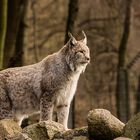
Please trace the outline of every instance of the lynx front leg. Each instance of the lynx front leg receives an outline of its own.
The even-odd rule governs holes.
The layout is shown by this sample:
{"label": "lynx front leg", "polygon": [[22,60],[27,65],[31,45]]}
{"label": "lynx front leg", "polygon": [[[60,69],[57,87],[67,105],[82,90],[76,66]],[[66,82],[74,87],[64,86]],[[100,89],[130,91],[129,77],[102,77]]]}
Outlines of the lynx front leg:
{"label": "lynx front leg", "polygon": [[53,111],[54,103],[54,95],[52,95],[47,92],[45,92],[42,97],[41,99],[40,106],[41,110],[40,119],[41,121],[48,120],[52,120]]}
{"label": "lynx front leg", "polygon": [[57,106],[57,114],[58,122],[62,124],[67,131],[68,128],[67,124],[68,122],[69,111],[70,105],[61,105]]}

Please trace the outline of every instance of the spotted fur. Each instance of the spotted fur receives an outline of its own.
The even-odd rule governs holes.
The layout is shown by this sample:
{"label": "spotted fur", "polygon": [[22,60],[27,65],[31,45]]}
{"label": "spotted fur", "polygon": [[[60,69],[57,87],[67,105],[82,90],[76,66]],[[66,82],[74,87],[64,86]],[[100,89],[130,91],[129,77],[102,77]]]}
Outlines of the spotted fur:
{"label": "spotted fur", "polygon": [[53,54],[48,56],[44,59],[38,63],[32,65],[7,69],[0,72],[0,119],[9,118],[14,118],[20,122],[23,117],[30,114],[34,112],[41,111],[40,120],[45,120],[52,119],[53,108],[56,107],[57,109],[57,117],[59,122],[67,129],[67,124],[70,104],[75,93],[79,77],[82,71],[84,71],[88,63],[90,58],[89,49],[86,44],[86,39],[78,41],[72,36],[68,42],[62,49],[57,52]]}

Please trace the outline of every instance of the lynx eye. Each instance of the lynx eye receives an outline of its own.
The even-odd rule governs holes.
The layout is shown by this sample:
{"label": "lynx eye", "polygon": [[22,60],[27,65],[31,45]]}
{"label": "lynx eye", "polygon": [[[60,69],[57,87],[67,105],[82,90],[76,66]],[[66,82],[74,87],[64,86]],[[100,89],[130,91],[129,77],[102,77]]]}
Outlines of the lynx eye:
{"label": "lynx eye", "polygon": [[84,53],[84,51],[82,50],[77,52],[76,53],[76,54],[81,55],[85,54]]}
{"label": "lynx eye", "polygon": [[84,53],[84,51],[82,50],[80,51],[78,52],[80,53]]}

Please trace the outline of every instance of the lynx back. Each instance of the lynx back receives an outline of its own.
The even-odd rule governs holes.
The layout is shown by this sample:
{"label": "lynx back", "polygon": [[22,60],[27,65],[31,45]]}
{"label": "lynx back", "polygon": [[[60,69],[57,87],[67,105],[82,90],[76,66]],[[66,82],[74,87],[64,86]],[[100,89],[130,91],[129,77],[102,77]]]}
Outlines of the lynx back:
{"label": "lynx back", "polygon": [[55,106],[57,113],[58,122],[64,125],[65,129],[67,129],[67,125],[70,105],[71,102],[76,90],[78,80],[80,75],[85,69],[90,60],[90,52],[87,46],[87,39],[85,34],[83,31],[84,39],[77,41],[70,33],[70,40],[57,52],[53,54],[48,56],[38,63],[32,65],[7,69],[0,72],[0,119],[9,118],[14,118],[21,123],[23,116],[27,116],[34,112],[40,111],[40,121],[47,120],[52,120],[53,112]]}

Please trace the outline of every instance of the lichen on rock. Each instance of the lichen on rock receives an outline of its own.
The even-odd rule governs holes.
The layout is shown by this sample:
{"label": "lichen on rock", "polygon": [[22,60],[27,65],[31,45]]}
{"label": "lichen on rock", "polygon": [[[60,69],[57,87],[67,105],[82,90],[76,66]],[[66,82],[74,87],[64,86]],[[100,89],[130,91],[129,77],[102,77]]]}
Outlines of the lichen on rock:
{"label": "lichen on rock", "polygon": [[[47,120],[49,121],[44,121],[33,124],[30,125],[22,129],[19,127],[17,123],[12,121],[13,120],[4,120],[0,121],[0,140],[4,140],[5,137],[6,139],[7,140],[90,140],[112,140],[115,138],[120,137],[120,138],[117,139],[122,140],[129,139],[123,138],[121,137],[123,133],[123,129],[125,125],[118,119],[111,114],[108,110],[102,109],[96,109],[91,111],[90,111],[87,117],[88,126],[73,129],[66,131],[65,130],[63,125],[59,123],[53,121]],[[126,126],[124,130],[125,134],[129,133],[131,129],[130,129],[132,125],[130,125],[131,123],[127,123],[130,124]],[[137,120],[133,121],[132,122],[137,125],[133,125],[139,127],[139,118],[134,118]],[[33,122],[36,122],[36,119],[33,118]],[[140,128],[136,128],[137,131]],[[133,129],[131,130],[135,130],[134,126]],[[32,122],[32,117],[30,118]]]}
{"label": "lichen on rock", "polygon": [[100,140],[111,140],[122,135],[123,131],[123,127],[126,125],[123,123],[109,112],[108,110],[102,109],[96,109],[91,111],[90,111],[87,117],[88,126],[89,138],[91,139],[95,138],[93,139]]}
{"label": "lichen on rock", "polygon": [[60,124],[56,122],[52,121],[45,121],[35,124],[29,126],[24,129],[23,130],[22,132],[27,134],[31,139],[36,140],[43,140],[52,139],[53,137],[56,133],[64,131],[64,129],[63,125]]}
{"label": "lichen on rock", "polygon": [[61,139],[66,140],[87,140],[88,139],[88,135],[87,126],[79,128],[77,128],[62,132],[55,134],[53,140],[63,140]]}
{"label": "lichen on rock", "polygon": [[0,120],[0,140],[4,140],[5,139],[10,135],[15,135],[17,133],[22,131],[22,130],[18,124],[13,120],[9,119],[2,119],[4,120]]}
{"label": "lichen on rock", "polygon": [[117,138],[113,139],[115,140],[132,140],[132,139],[125,137],[119,137]]}
{"label": "lichen on rock", "polygon": [[140,113],[137,114],[130,119],[126,124],[124,128],[124,136],[131,138],[135,140],[140,140]]}

